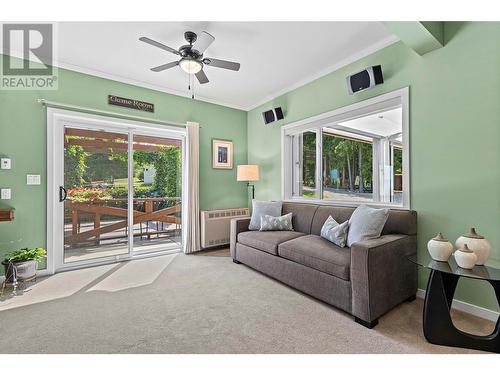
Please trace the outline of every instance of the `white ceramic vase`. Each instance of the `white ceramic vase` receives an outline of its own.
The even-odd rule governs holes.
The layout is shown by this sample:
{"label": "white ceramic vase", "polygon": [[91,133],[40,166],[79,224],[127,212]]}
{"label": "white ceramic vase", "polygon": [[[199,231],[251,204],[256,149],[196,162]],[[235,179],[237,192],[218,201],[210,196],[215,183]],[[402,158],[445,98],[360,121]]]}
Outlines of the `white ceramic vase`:
{"label": "white ceramic vase", "polygon": [[468,248],[467,244],[464,244],[464,246],[456,251],[455,250],[454,256],[457,263],[459,267],[466,269],[472,269],[475,265],[477,261],[477,256],[473,251]]}
{"label": "white ceramic vase", "polygon": [[476,265],[484,265],[490,256],[491,248],[489,241],[482,236],[476,233],[475,228],[471,228],[468,234],[462,236],[457,239],[455,244],[457,249],[459,248],[463,248],[465,244],[466,246],[476,254],[477,258]]}
{"label": "white ceramic vase", "polygon": [[444,237],[440,231],[438,234],[427,243],[427,247],[430,254],[433,260],[444,262],[448,261],[448,260],[451,255],[453,251],[453,245],[446,239]]}

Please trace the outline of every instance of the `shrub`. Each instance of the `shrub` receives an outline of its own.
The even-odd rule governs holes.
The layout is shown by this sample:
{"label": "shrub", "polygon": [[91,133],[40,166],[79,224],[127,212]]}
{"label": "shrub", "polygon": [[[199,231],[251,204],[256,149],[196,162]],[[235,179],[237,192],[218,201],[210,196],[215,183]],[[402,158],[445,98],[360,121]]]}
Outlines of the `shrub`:
{"label": "shrub", "polygon": [[81,187],[85,182],[84,175],[87,169],[86,160],[90,153],[84,151],[83,147],[78,145],[70,145],[65,148],[65,160],[64,166],[65,172],[65,181],[66,185],[71,186]]}
{"label": "shrub", "polygon": [[181,157],[180,148],[173,146],[168,146],[158,153],[154,164],[156,171],[153,186],[160,196],[175,197],[180,194],[181,182]]}
{"label": "shrub", "polygon": [[98,201],[103,200],[111,199],[112,197],[106,189],[92,188],[75,188],[68,190],[68,196],[73,202],[77,202],[81,203]]}

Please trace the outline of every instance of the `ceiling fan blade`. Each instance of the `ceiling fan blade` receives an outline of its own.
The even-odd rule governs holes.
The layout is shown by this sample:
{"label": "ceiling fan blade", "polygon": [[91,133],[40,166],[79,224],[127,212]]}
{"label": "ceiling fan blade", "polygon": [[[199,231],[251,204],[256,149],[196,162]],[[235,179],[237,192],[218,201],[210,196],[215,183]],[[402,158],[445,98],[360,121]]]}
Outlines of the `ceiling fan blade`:
{"label": "ceiling fan blade", "polygon": [[241,68],[239,63],[223,60],[211,58],[205,58],[204,60],[203,58],[203,63],[209,66],[211,66],[230,70],[237,71]]}
{"label": "ceiling fan blade", "polygon": [[215,38],[215,37],[205,31],[204,31],[198,35],[197,38],[196,42],[193,44],[193,48],[202,54],[203,54],[208,47],[214,42]]}
{"label": "ceiling fan blade", "polygon": [[198,80],[200,84],[204,84],[209,82],[209,81],[206,75],[203,70],[200,70],[199,72],[195,74],[195,75]]}
{"label": "ceiling fan blade", "polygon": [[181,54],[178,51],[161,43],[146,37],[140,37],[139,40],[146,43],[162,49],[175,54],[177,55]]}
{"label": "ceiling fan blade", "polygon": [[180,63],[177,61],[173,61],[175,62],[171,62],[166,64],[164,64],[150,69],[153,70],[151,71],[158,72],[172,68],[178,65]]}

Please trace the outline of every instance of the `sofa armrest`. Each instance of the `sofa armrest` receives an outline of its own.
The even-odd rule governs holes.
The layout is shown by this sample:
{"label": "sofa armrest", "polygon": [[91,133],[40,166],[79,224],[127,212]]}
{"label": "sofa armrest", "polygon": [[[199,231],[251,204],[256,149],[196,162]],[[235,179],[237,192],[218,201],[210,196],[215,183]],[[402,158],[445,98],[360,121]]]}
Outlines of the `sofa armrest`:
{"label": "sofa armrest", "polygon": [[235,257],[237,237],[239,233],[244,232],[250,230],[248,229],[250,222],[250,218],[248,217],[249,218],[244,218],[232,219],[230,223],[230,250],[231,256],[234,260],[236,258]]}
{"label": "sofa armrest", "polygon": [[357,317],[367,322],[372,322],[392,308],[415,294],[417,290],[417,267],[408,260],[409,256],[416,254],[416,235],[407,235],[391,234],[353,244],[351,248],[351,276],[352,298],[352,314]]}

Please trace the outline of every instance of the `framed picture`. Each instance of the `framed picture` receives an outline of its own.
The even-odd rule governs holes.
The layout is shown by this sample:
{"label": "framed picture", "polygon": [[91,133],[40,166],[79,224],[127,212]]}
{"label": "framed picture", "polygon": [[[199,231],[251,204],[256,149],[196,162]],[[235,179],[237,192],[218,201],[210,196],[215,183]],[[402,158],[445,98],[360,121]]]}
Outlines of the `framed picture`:
{"label": "framed picture", "polygon": [[222,140],[212,139],[212,167],[215,169],[233,169],[233,142],[226,140]]}

